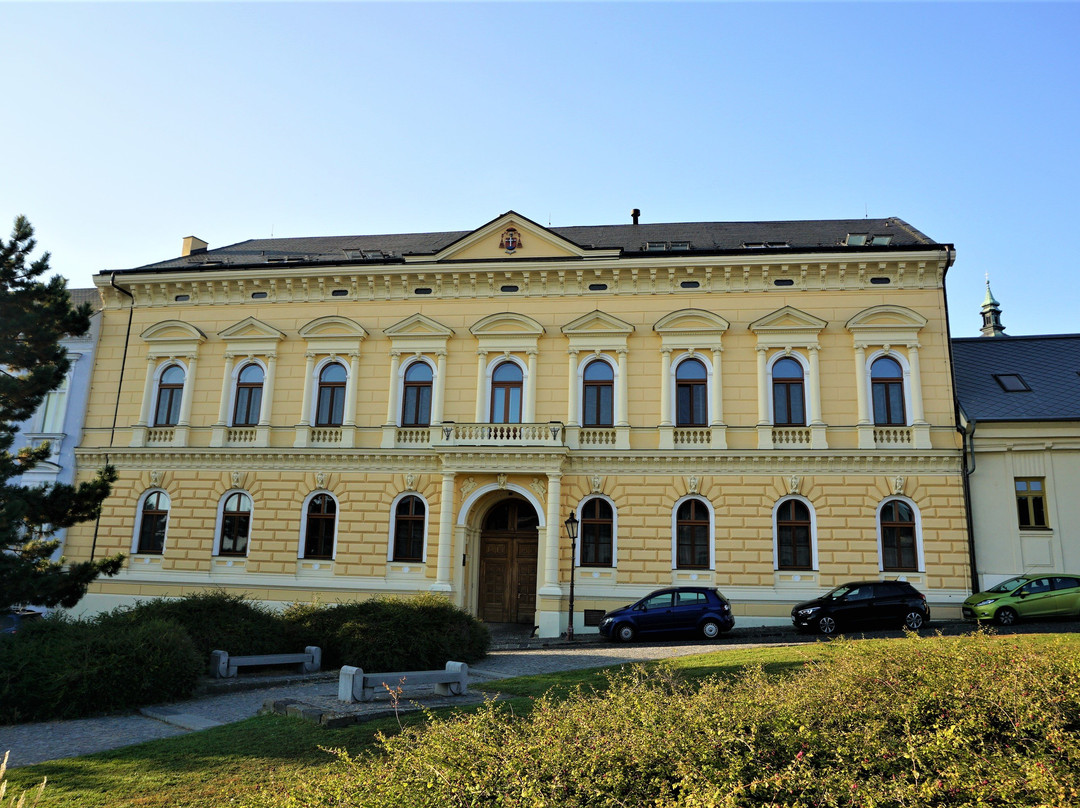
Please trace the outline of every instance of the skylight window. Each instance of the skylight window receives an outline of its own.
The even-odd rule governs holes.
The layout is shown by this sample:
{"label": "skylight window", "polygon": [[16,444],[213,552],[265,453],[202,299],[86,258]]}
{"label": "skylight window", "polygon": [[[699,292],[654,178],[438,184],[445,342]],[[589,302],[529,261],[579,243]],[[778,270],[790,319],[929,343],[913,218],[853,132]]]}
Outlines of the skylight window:
{"label": "skylight window", "polygon": [[846,238],[845,242],[846,246],[864,246],[868,243],[869,235],[867,234],[851,234],[849,233]]}
{"label": "skylight window", "polygon": [[646,242],[646,251],[666,251],[668,248],[667,242]]}
{"label": "skylight window", "polygon": [[1005,392],[1027,392],[1032,390],[1019,374],[993,374],[993,377]]}
{"label": "skylight window", "polygon": [[750,249],[764,249],[767,245],[763,242],[744,242],[742,245],[743,248]]}
{"label": "skylight window", "polygon": [[670,250],[675,251],[675,250],[684,251],[690,249],[690,242],[680,241],[675,242],[671,242],[670,246]]}
{"label": "skylight window", "polygon": [[887,236],[875,235],[872,237],[871,246],[888,246],[891,242],[892,236]]}

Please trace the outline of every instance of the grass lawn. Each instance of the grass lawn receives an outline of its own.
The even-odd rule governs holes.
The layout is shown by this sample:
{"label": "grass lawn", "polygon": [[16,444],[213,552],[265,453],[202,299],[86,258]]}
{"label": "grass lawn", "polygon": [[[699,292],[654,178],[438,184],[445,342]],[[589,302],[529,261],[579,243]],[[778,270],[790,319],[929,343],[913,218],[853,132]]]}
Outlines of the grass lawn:
{"label": "grass lawn", "polygon": [[[149,808],[159,806],[195,807],[289,805],[289,795],[303,790],[300,782],[338,763],[329,749],[340,748],[354,755],[371,749],[378,732],[397,732],[397,720],[389,719],[337,730],[325,730],[292,718],[264,716],[217,728],[98,754],[23,767],[8,772],[9,791],[33,788],[46,776],[49,782],[40,805],[85,808],[96,806]],[[771,648],[733,649],[666,662],[683,676],[692,679],[731,676],[747,665],[762,665],[767,673],[780,673],[827,657],[833,644],[824,642]],[[510,696],[514,711],[527,711],[534,698],[549,692],[558,695],[579,687],[602,689],[608,684],[602,669],[501,680],[485,684],[481,689]],[[1080,650],[1080,634],[1037,634],[1002,637],[1000,641],[1030,648],[1061,640]],[[421,715],[404,715],[403,721],[422,721]],[[891,640],[868,640],[860,642],[887,643]]]}

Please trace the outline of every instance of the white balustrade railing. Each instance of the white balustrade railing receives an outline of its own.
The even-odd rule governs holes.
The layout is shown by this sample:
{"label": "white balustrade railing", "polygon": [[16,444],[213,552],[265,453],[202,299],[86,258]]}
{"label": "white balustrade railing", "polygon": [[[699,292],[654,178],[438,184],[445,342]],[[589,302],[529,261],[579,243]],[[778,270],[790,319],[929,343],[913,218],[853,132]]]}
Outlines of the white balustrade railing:
{"label": "white balustrade railing", "polygon": [[674,429],[673,438],[674,444],[678,446],[692,446],[707,447],[711,445],[711,430],[707,428],[678,427]]}
{"label": "white balustrade railing", "polygon": [[341,442],[342,430],[339,428],[316,427],[311,429],[310,436],[310,441],[312,445],[323,445],[338,444]]}
{"label": "white balustrade railing", "polygon": [[253,444],[256,442],[257,432],[254,427],[233,427],[228,429],[227,440],[230,444]]}
{"label": "white balustrade railing", "polygon": [[877,447],[912,446],[912,430],[908,427],[893,427],[875,426],[874,431],[874,441]]}
{"label": "white balustrade railing", "polygon": [[426,427],[397,427],[395,440],[396,446],[430,446],[430,429]]}
{"label": "white balustrade railing", "polygon": [[617,434],[614,428],[580,428],[578,435],[578,442],[581,447],[598,446],[615,446],[617,439]]}
{"label": "white balustrade railing", "polygon": [[441,427],[441,436],[445,444],[456,445],[500,446],[562,446],[563,426],[559,422],[540,423],[506,424],[458,423],[446,422]]}
{"label": "white balustrade railing", "polygon": [[147,444],[169,444],[173,443],[175,435],[175,427],[154,427],[147,430]]}
{"label": "white balustrade railing", "polygon": [[811,433],[809,429],[805,427],[774,427],[772,430],[772,440],[774,447],[781,448],[789,447],[792,448],[808,448],[811,444]]}

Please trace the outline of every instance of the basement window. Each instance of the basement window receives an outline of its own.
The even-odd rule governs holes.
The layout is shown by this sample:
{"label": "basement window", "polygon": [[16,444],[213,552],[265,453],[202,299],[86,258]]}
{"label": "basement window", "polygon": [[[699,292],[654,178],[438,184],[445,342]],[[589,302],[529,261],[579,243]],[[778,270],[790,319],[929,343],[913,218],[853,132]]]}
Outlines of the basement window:
{"label": "basement window", "polygon": [[432,294],[432,289],[429,287],[419,287],[414,290],[414,294],[419,295],[428,295]]}
{"label": "basement window", "polygon": [[1027,392],[1032,390],[1019,374],[992,374],[994,378],[1004,391],[1009,392]]}
{"label": "basement window", "polygon": [[268,292],[263,291],[252,292],[251,297],[253,299],[264,299],[268,297]]}
{"label": "basement window", "polygon": [[188,302],[190,299],[190,295],[186,294],[179,294],[174,297],[174,302]]}
{"label": "basement window", "polygon": [[779,278],[774,280],[774,285],[780,287],[788,287],[794,285],[794,280],[790,278]]}
{"label": "basement window", "polygon": [[504,293],[514,293],[519,291],[519,287],[516,285],[502,285],[499,290]]}
{"label": "basement window", "polygon": [[348,289],[334,289],[331,293],[332,296],[337,297],[344,297],[348,295]]}
{"label": "basement window", "polygon": [[588,291],[604,291],[608,289],[608,285],[605,283],[593,283],[588,285]]}
{"label": "basement window", "polygon": [[681,288],[688,289],[696,289],[700,287],[700,283],[698,281],[690,280],[680,282]]}
{"label": "basement window", "polygon": [[891,279],[887,277],[876,276],[870,278],[870,283],[876,285],[887,285],[891,283]]}

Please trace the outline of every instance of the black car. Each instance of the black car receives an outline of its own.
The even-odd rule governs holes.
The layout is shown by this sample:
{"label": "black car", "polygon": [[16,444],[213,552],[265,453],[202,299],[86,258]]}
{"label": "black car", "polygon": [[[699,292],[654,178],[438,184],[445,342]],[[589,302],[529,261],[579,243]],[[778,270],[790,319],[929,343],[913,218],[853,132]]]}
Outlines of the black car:
{"label": "black car", "polygon": [[815,630],[829,636],[841,629],[868,626],[874,624],[905,626],[913,631],[921,628],[930,621],[930,611],[925,597],[906,581],[858,581],[844,584],[813,600],[797,604],[791,611],[792,622],[798,630]]}
{"label": "black car", "polygon": [[15,634],[24,626],[29,622],[41,619],[43,615],[37,611],[24,609],[22,610],[12,610],[4,613],[0,613],[0,635],[10,634],[11,635]]}
{"label": "black car", "polygon": [[687,632],[697,632],[707,639],[714,639],[734,626],[734,619],[729,601],[717,589],[706,587],[672,587],[655,591],[633,604],[606,613],[599,624],[600,633],[606,637],[628,642],[640,635]]}

